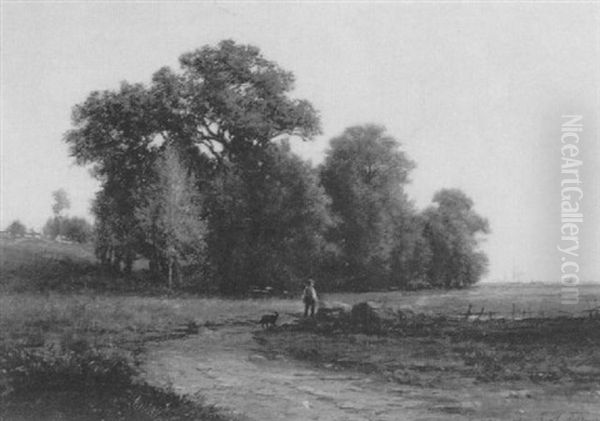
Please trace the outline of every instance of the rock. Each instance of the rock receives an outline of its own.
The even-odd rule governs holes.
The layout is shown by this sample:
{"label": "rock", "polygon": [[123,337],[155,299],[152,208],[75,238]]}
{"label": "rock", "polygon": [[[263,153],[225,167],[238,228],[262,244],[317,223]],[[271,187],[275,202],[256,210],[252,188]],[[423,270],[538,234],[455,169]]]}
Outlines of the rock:
{"label": "rock", "polygon": [[417,313],[414,310],[411,306],[407,305],[401,305],[403,306],[395,307],[393,308],[399,319],[404,320],[410,319],[415,317]]}
{"label": "rock", "polygon": [[350,314],[352,310],[352,306],[346,303],[335,301],[321,301],[316,315],[318,319],[325,320],[329,320],[339,318],[346,315]]}
{"label": "rock", "polygon": [[261,363],[267,361],[267,359],[265,356],[258,354],[253,354],[248,357],[248,360],[254,363]]}
{"label": "rock", "polygon": [[394,371],[392,376],[396,382],[403,384],[418,384],[419,380],[418,376],[414,374],[407,370],[405,370],[400,369]]}
{"label": "rock", "polygon": [[504,397],[508,399],[523,399],[529,398],[533,397],[531,391],[527,390],[514,390],[512,391],[508,391],[504,393]]}
{"label": "rock", "polygon": [[359,303],[353,306],[351,312],[351,316],[352,322],[363,326],[372,328],[379,327],[383,324],[397,322],[399,318],[398,314],[392,309],[385,307],[378,303],[370,301]]}
{"label": "rock", "polygon": [[589,365],[578,365],[576,366],[570,366],[569,365],[568,370],[578,375],[589,376],[596,376],[594,377],[600,376],[600,367],[593,366]]}

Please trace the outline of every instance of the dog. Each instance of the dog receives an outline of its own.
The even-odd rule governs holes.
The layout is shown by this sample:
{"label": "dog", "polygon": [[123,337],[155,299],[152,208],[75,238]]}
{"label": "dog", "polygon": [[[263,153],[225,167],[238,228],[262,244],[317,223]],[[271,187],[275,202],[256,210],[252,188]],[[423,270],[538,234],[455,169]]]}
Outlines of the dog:
{"label": "dog", "polygon": [[263,328],[267,328],[270,326],[275,326],[279,313],[275,312],[272,314],[263,315],[259,322],[259,323]]}

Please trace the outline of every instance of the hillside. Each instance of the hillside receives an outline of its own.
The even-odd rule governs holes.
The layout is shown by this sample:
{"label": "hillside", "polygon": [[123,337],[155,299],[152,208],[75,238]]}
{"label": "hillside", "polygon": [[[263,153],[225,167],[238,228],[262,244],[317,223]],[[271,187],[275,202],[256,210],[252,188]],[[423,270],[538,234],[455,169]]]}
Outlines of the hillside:
{"label": "hillside", "polygon": [[0,289],[5,290],[20,291],[70,288],[75,283],[85,282],[85,277],[95,270],[95,258],[91,247],[73,243],[61,243],[44,239],[26,238],[24,239],[0,239]]}

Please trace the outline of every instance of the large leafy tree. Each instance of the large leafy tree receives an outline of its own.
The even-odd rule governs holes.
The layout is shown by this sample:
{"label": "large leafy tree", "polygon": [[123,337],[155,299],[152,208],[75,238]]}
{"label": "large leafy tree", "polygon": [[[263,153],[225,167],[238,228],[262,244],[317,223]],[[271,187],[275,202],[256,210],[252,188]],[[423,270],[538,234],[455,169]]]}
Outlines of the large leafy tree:
{"label": "large leafy tree", "polygon": [[177,151],[168,146],[155,165],[157,177],[157,182],[150,185],[139,199],[136,214],[140,234],[148,248],[152,257],[150,263],[157,271],[166,272],[169,289],[173,287],[174,278],[181,284],[181,261],[202,262],[205,250],[206,223],[202,217],[202,198],[197,188],[195,179],[183,165]]}
{"label": "large leafy tree", "polygon": [[[308,139],[320,132],[318,114],[307,101],[289,97],[294,83],[294,76],[265,58],[256,47],[236,44],[232,41],[223,41],[215,47],[207,46],[180,57],[181,72],[164,67],[155,73],[149,86],[124,82],[118,91],[92,92],[82,104],[76,106],[73,112],[73,129],[67,133],[65,139],[78,163],[93,166],[93,172],[103,185],[95,200],[97,252],[102,261],[118,269],[129,270],[136,252],[151,257],[152,251],[139,233],[139,222],[135,210],[148,185],[157,182],[153,163],[168,145],[179,152],[185,166],[196,175],[198,188],[204,191],[211,190],[216,177],[231,172],[244,173],[242,167],[253,165],[273,141],[286,137]],[[231,230],[240,221],[232,221]]]}
{"label": "large leafy tree", "polygon": [[156,136],[156,125],[153,116],[154,102],[143,85],[123,82],[117,91],[92,92],[84,102],[73,109],[73,129],[66,134],[65,140],[70,146],[72,154],[79,164],[92,164],[92,173],[102,182],[102,188],[97,194],[93,208],[96,218],[96,254],[103,263],[111,266],[116,270],[130,271],[137,250],[135,209],[137,193],[148,183],[152,175],[152,168],[157,152],[151,145]]}
{"label": "large leafy tree", "polygon": [[416,289],[429,287],[429,280],[427,276],[429,266],[430,266],[432,255],[429,242],[424,238],[423,233],[425,221],[421,214],[415,213],[403,219],[397,227],[393,250],[391,256],[391,274],[390,285],[402,289]]}
{"label": "large leafy tree", "polygon": [[488,263],[487,257],[479,248],[482,236],[489,233],[489,226],[488,221],[473,210],[473,202],[465,193],[458,189],[442,189],[433,196],[433,205],[423,211],[423,237],[426,241],[428,249],[430,254],[420,262],[422,266],[426,271],[427,282],[432,286],[448,288],[462,288],[476,283],[486,272]]}
{"label": "large leafy tree", "polygon": [[291,152],[288,143],[272,144],[253,159],[221,173],[213,183],[208,205],[210,230],[208,239],[210,260],[221,292],[237,294],[244,292],[252,285],[260,287],[270,286],[280,290],[299,287],[301,280],[318,273],[328,245],[325,239],[325,233],[332,223],[328,209],[329,201],[323,189],[319,184],[315,170]]}
{"label": "large leafy tree", "polygon": [[408,182],[409,172],[414,168],[414,164],[400,148],[400,144],[392,137],[388,135],[383,127],[375,125],[354,126],[345,130],[342,135],[331,140],[331,146],[321,170],[321,180],[332,201],[332,209],[339,223],[332,233],[332,240],[341,247],[347,288],[367,289],[388,284],[391,276],[392,254],[396,248],[400,232],[406,227],[412,211],[412,205],[407,198],[404,187]]}
{"label": "large leafy tree", "polygon": [[237,44],[230,40],[220,42],[216,48],[208,46],[180,56],[180,63],[183,73],[177,74],[167,67],[160,70],[154,75],[151,90],[153,98],[158,99],[157,122],[161,127],[163,135],[177,141],[198,146],[218,161],[245,156],[248,151],[265,146],[274,139],[283,136],[294,136],[307,139],[320,132],[319,117],[309,101],[289,98],[294,85],[294,75],[282,69],[275,63],[264,58],[257,47]]}

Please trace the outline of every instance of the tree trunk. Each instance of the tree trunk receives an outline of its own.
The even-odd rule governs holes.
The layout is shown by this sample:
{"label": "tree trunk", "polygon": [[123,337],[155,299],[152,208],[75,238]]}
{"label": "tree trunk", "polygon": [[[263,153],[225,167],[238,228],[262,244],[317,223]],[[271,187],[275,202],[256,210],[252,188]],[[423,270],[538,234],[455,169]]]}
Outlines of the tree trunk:
{"label": "tree trunk", "polygon": [[168,264],[168,287],[169,291],[172,291],[172,284],[173,266],[173,261],[170,257]]}
{"label": "tree trunk", "polygon": [[127,275],[131,275],[134,259],[133,253],[127,251],[124,260],[124,273]]}

